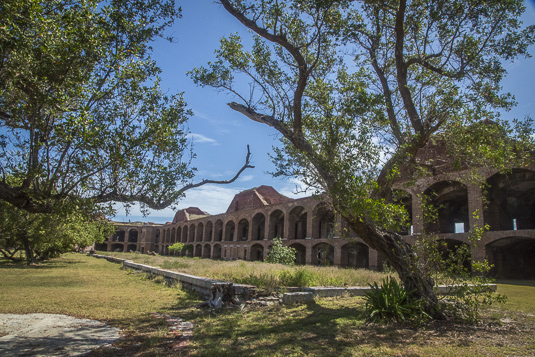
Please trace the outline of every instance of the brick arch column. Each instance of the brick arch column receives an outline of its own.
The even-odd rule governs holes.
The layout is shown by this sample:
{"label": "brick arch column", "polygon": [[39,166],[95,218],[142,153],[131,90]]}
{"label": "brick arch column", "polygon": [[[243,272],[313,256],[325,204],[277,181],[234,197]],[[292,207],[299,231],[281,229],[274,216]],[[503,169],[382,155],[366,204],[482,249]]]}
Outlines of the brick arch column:
{"label": "brick arch column", "polygon": [[[479,185],[473,184],[466,184],[468,193],[468,201],[469,219],[469,223],[470,227],[466,227],[466,231],[470,230],[472,227],[476,226],[480,228],[484,226],[484,217],[483,202],[482,191]],[[478,210],[479,216],[476,218],[472,215]]]}
{"label": "brick arch column", "polygon": [[[406,191],[411,194],[412,200],[412,221],[411,223],[413,227],[413,234],[422,233],[424,228],[423,213],[421,205],[422,204],[420,195],[421,193],[413,191]],[[370,267],[371,265],[371,259],[370,261]]]}

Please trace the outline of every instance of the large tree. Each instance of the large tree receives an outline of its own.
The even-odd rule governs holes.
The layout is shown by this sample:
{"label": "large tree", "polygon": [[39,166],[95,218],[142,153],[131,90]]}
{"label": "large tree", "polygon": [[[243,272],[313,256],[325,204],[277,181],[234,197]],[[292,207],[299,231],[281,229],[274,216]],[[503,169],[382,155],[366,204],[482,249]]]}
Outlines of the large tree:
{"label": "large tree", "polygon": [[[5,0],[0,3],[0,164],[2,178],[0,182],[0,199],[29,212],[38,213],[52,213],[58,205],[65,210],[65,202],[82,205],[116,201],[123,202],[140,202],[147,207],[160,209],[176,202],[186,190],[211,181],[193,184],[191,180],[196,170],[190,165],[193,154],[187,140],[187,130],[184,126],[189,114],[181,94],[168,95],[160,87],[160,70],[150,56],[152,40],[163,36],[164,31],[181,13],[174,0],[113,0],[109,1],[45,0]],[[249,154],[241,171],[249,166]]]}
{"label": "large tree", "polygon": [[[225,9],[253,33],[252,48],[247,52],[238,33],[222,39],[216,61],[190,72],[196,83],[222,89],[235,94],[240,101],[229,103],[230,107],[255,121],[268,125],[282,134],[282,147],[276,149],[277,174],[297,175],[312,187],[329,194],[335,208],[358,235],[372,248],[384,254],[414,298],[422,299],[427,312],[436,319],[444,317],[433,289],[433,280],[420,269],[414,250],[396,232],[403,217],[403,208],[393,203],[393,184],[402,168],[405,172],[433,174],[433,167],[420,165],[415,154],[434,138],[447,138],[449,152],[457,153],[464,164],[504,166],[525,158],[521,153],[530,143],[529,125],[505,126],[481,125],[481,119],[498,119],[498,111],[512,107],[515,98],[501,92],[500,81],[506,73],[501,61],[527,55],[527,47],[534,42],[534,27],[523,29],[518,19],[525,9],[521,1],[410,1],[258,0],[219,0]],[[245,78],[254,89],[243,92],[240,83]],[[500,147],[499,156],[494,149]]]}

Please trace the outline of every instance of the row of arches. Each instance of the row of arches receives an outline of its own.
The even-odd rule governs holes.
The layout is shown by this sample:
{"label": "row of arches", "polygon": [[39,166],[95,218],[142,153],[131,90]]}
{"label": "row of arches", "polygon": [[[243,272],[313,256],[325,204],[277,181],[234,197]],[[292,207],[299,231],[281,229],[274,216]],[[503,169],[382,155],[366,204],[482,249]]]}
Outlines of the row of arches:
{"label": "row of arches", "polygon": [[[484,249],[487,258],[492,266],[491,275],[501,279],[535,279],[535,238],[519,236],[510,236],[493,241],[478,249]],[[384,257],[377,255],[372,265],[370,265],[372,251],[367,245],[360,242],[349,242],[340,247],[326,243],[318,243],[309,248],[303,244],[294,242],[288,246],[296,248],[296,256],[295,263],[299,265],[309,264],[316,265],[337,265],[350,268],[374,268],[379,270],[383,268]],[[184,256],[229,260],[238,259],[253,261],[263,261],[272,247],[256,243],[249,246],[244,246],[241,250],[216,243],[193,244],[193,249],[183,253]],[[445,239],[445,245],[441,252],[445,260],[452,251],[467,243],[454,239]],[[157,246],[155,250],[163,254],[169,254],[167,246]],[[468,270],[470,266],[470,256],[467,256],[464,265]],[[338,254],[339,260],[335,259]]]}
{"label": "row of arches", "polygon": [[[204,244],[194,244],[191,249],[186,250],[181,253],[182,256],[232,260],[237,259],[252,261],[263,261],[271,249],[271,244],[266,247],[262,244],[253,244],[250,246],[236,247],[223,245],[216,243],[206,243]],[[296,250],[296,256],[295,263],[299,265],[310,264],[331,266],[335,265],[335,246],[328,243],[319,243],[314,245],[310,248],[300,243],[295,243],[288,245]],[[350,242],[339,248],[341,252],[341,260],[339,264],[344,267],[357,268],[370,268],[369,261],[369,247],[363,243],[357,242]],[[160,254],[169,255],[168,245],[154,247]],[[307,258],[307,253],[310,254]]]}
{"label": "row of arches", "polygon": [[[511,173],[505,174],[497,173],[488,178],[484,189],[471,196],[467,186],[461,182],[449,180],[437,182],[428,187],[423,193],[431,209],[435,211],[436,219],[420,223],[427,233],[461,233],[468,232],[470,228],[471,207],[481,207],[484,212],[479,212],[483,219],[484,224],[489,226],[491,231],[535,229],[535,172],[523,169],[513,169]],[[412,225],[416,224],[413,220],[413,197],[407,191],[399,191],[398,203],[404,206],[409,215],[409,219]],[[406,234],[411,234],[408,226],[399,233]],[[420,213],[419,217],[425,215]]]}
{"label": "row of arches", "polygon": [[126,242],[131,243],[137,243],[138,241],[138,234],[139,236],[138,230],[134,229],[132,229],[128,230],[128,234],[122,229],[117,229],[114,234],[110,237],[108,239],[109,241],[114,242],[122,243]]}
{"label": "row of arches", "polygon": [[214,221],[205,219],[199,222],[194,222],[175,227],[169,227],[157,232],[155,242],[160,243],[160,236],[163,244],[173,244],[177,242],[189,243],[200,242],[230,242],[271,240],[275,238],[304,239],[309,237],[314,238],[332,238],[335,233],[335,217],[334,213],[327,204],[322,202],[316,206],[311,217],[304,206],[295,206],[286,214],[279,208],[266,215],[260,211],[251,218],[229,219],[225,222],[222,218]]}
{"label": "row of arches", "polygon": [[[535,237],[515,235],[492,240],[486,244],[476,247],[475,256],[486,256],[492,266],[491,276],[502,279],[535,279]],[[313,245],[290,241],[288,245],[296,249],[296,264],[333,265],[338,265],[344,267],[381,269],[383,265],[383,258],[378,254],[373,258],[372,250],[366,245],[360,242],[348,242],[340,247],[326,242],[321,242]],[[257,261],[263,261],[271,248],[268,242],[255,243],[234,247],[215,242],[217,243],[199,243],[191,245],[192,249],[186,251],[181,255],[213,259],[223,259],[227,260],[238,259]],[[125,242],[106,242],[94,246],[96,250],[123,252],[136,251],[143,253],[145,249],[143,245]],[[448,251],[443,251],[443,257],[446,258],[449,251],[454,250],[463,245],[463,241],[449,238],[445,240]],[[169,255],[168,245],[156,244],[153,248],[146,250],[153,250],[163,255]],[[468,268],[471,264],[467,260],[465,264]]]}

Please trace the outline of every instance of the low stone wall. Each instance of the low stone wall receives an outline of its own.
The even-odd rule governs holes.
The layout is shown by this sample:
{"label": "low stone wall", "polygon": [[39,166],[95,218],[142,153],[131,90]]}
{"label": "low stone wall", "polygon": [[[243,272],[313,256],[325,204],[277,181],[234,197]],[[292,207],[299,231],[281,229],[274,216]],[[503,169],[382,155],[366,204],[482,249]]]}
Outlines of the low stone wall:
{"label": "low stone wall", "polygon": [[[370,287],[308,287],[306,288],[302,288],[299,292],[292,290],[297,288],[288,288],[293,292],[290,292],[283,294],[282,302],[285,304],[291,304],[312,302],[315,297],[336,297],[344,295],[353,296],[364,296],[366,292],[370,290]],[[454,293],[456,286],[441,285],[437,287],[437,294],[442,295],[448,295]],[[487,289],[494,291],[498,290],[496,284],[486,284]]]}
{"label": "low stone wall", "polygon": [[180,283],[184,288],[196,291],[201,294],[204,298],[209,299],[212,297],[212,290],[213,286],[223,283],[228,284],[232,284],[232,288],[235,296],[242,300],[248,300],[256,294],[256,286],[236,284],[191,275],[162,269],[148,265],[140,264],[124,259],[96,254],[92,254],[92,256],[101,259],[105,259],[111,262],[123,264],[124,269],[125,268],[141,271],[154,276],[162,276],[168,281]]}

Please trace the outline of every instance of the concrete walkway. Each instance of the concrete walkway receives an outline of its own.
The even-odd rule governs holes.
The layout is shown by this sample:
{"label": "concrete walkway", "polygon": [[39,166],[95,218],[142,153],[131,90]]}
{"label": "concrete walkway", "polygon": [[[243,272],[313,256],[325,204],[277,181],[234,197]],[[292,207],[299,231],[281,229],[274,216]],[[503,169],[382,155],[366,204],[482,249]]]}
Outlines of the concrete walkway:
{"label": "concrete walkway", "polygon": [[87,353],[101,346],[110,344],[120,338],[119,330],[98,321],[86,319],[78,319],[70,316],[49,314],[28,314],[24,315],[8,314],[0,314],[0,356],[76,356]]}

